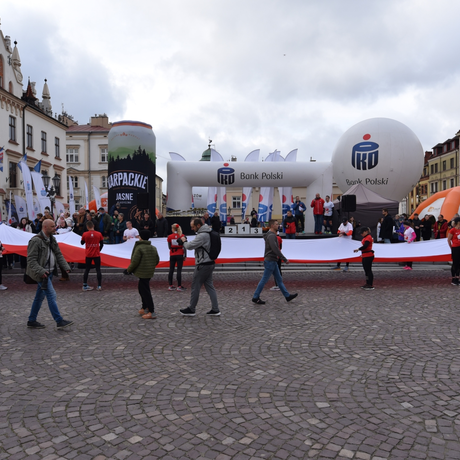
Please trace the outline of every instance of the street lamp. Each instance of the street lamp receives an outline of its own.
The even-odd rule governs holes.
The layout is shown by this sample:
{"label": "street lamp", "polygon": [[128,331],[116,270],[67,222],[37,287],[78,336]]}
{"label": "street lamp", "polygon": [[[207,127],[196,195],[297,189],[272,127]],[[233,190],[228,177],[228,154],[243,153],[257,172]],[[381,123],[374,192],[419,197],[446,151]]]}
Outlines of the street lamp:
{"label": "street lamp", "polygon": [[[54,217],[53,213],[55,201],[55,197],[59,189],[61,180],[57,173],[55,175],[52,179],[50,177],[45,170],[42,175],[43,184],[47,193],[47,197],[49,197],[51,205],[51,215]],[[50,188],[50,180],[52,180],[53,185]]]}

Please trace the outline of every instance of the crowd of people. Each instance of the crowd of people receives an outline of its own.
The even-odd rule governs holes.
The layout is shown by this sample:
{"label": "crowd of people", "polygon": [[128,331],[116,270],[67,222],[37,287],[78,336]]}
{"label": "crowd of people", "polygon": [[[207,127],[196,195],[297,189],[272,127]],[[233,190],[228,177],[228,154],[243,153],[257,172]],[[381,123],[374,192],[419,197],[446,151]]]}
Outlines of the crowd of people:
{"label": "crowd of people", "polygon": [[[150,281],[159,262],[158,252],[149,239],[154,235],[166,237],[170,253],[170,269],[168,275],[168,291],[185,291],[182,281],[182,268],[187,255],[187,248],[195,252],[195,268],[192,279],[189,305],[179,311],[184,316],[195,316],[201,287],[204,286],[211,300],[212,309],[206,313],[210,316],[217,316],[221,314],[212,278],[216,260],[212,255],[213,234],[220,232],[220,222],[217,212],[211,219],[207,212],[202,218],[192,218],[190,225],[196,236],[190,243],[177,223],[169,227],[165,218],[159,213],[156,227],[147,212],[136,229],[129,220],[122,226],[125,217],[115,208],[112,217],[101,207],[98,213],[82,209],[72,217],[66,212],[54,220],[48,210],[33,223],[24,217],[19,223],[18,230],[37,234],[29,240],[27,257],[21,257],[21,266],[25,267],[27,277],[38,284],[27,324],[29,328],[41,329],[46,327],[36,320],[45,296],[58,329],[69,327],[74,322],[64,319],[60,314],[52,281],[59,267],[64,278],[72,270],[61,253],[54,235],[71,231],[81,235],[81,244],[85,246],[85,271],[83,277],[83,291],[94,290],[88,283],[89,272],[94,265],[97,275],[97,290],[102,291],[101,257],[100,253],[105,243],[125,241],[129,239],[136,239],[129,266],[124,274],[133,274],[139,278],[138,291],[143,305],[139,312],[143,319],[156,319],[153,299],[150,289]],[[409,244],[415,241],[446,238],[452,254],[452,285],[460,286],[460,218],[457,213],[449,222],[442,216],[425,215],[421,220],[417,213],[411,218],[404,214],[396,215],[393,220],[387,209],[382,209],[382,216],[377,225],[377,243],[383,244],[404,242]],[[268,230],[265,234],[264,273],[252,297],[252,302],[258,305],[266,304],[259,296],[272,275],[276,281],[273,290],[279,290],[288,302],[296,298],[298,294],[290,294],[283,282],[280,263],[290,263],[281,251],[282,241],[278,233],[282,227],[276,219],[268,221]],[[372,264],[374,259],[373,240],[369,227],[360,227],[361,246],[353,252],[361,252],[362,263],[367,283],[361,287],[366,290],[374,290]],[[295,212],[288,211],[283,226],[287,240],[292,238],[302,226],[302,219],[296,219]],[[351,239],[357,228],[353,218],[344,217],[338,231],[338,237]],[[334,207],[326,204],[330,202],[327,198],[323,205],[322,223],[330,230],[329,211]],[[2,284],[3,252],[3,248],[0,241],[0,290],[8,289]],[[320,210],[318,203],[321,199],[318,193],[311,205],[314,210]],[[412,261],[407,261],[403,267],[407,270],[412,270]],[[299,201],[297,209],[303,213],[304,205]],[[177,287],[172,283],[176,271]],[[342,265],[338,263],[333,269],[340,270]],[[343,271],[348,271],[349,265],[348,261]]]}

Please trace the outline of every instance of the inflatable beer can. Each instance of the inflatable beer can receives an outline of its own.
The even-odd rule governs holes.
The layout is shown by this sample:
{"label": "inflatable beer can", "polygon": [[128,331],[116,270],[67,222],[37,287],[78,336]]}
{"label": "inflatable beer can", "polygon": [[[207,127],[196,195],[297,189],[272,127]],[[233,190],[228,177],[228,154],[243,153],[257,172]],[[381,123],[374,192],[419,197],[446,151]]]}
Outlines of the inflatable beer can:
{"label": "inflatable beer can", "polygon": [[144,212],[148,211],[154,221],[155,214],[155,187],[156,165],[156,138],[151,125],[137,121],[121,121],[113,123],[108,136],[108,203],[109,213],[116,209],[124,214],[125,221],[131,220],[134,226],[138,228]]}

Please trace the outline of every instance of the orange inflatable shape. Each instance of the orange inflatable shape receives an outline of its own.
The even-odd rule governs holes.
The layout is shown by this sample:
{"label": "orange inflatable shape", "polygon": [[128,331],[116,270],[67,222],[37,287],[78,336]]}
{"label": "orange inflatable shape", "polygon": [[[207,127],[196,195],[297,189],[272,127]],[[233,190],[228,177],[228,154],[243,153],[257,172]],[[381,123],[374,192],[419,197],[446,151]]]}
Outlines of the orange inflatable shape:
{"label": "orange inflatable shape", "polygon": [[452,188],[436,193],[419,205],[411,216],[411,219],[415,213],[419,214],[419,218],[423,217],[427,214],[432,214],[437,218],[441,213],[448,222],[453,218],[455,214],[459,213],[460,203],[460,186],[456,187]]}

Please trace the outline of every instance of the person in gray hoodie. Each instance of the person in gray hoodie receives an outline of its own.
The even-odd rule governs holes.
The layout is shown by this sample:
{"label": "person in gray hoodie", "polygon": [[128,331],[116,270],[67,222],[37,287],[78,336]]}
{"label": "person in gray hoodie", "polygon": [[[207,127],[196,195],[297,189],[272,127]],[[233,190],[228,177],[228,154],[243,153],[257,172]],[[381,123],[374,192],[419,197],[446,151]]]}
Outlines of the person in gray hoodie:
{"label": "person in gray hoodie", "polygon": [[197,233],[195,239],[188,243],[186,236],[178,239],[178,243],[182,242],[185,249],[195,251],[195,268],[192,281],[190,303],[188,307],[179,311],[184,316],[195,316],[196,308],[199,298],[200,289],[204,285],[207,292],[211,300],[212,309],[206,314],[210,316],[220,316],[216,290],[213,285],[212,275],[215,267],[215,263],[208,255],[211,245],[211,234],[212,228],[203,223],[202,219],[196,218],[191,221],[191,229]]}
{"label": "person in gray hoodie", "polygon": [[257,287],[252,299],[252,302],[259,305],[265,304],[266,302],[260,299],[260,295],[265,285],[272,275],[273,274],[276,282],[280,289],[280,290],[288,302],[292,300],[298,296],[298,294],[289,294],[283,282],[278,266],[277,262],[279,258],[287,264],[289,263],[288,259],[283,255],[279,248],[276,233],[278,229],[279,225],[278,221],[272,218],[269,222],[269,231],[264,236],[265,243],[264,264],[264,273],[262,278]]}

